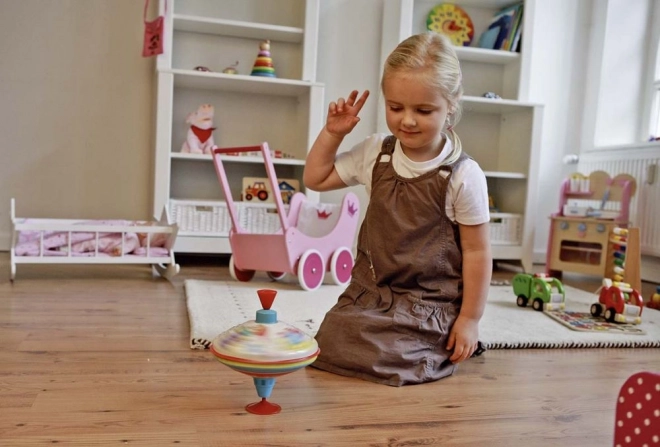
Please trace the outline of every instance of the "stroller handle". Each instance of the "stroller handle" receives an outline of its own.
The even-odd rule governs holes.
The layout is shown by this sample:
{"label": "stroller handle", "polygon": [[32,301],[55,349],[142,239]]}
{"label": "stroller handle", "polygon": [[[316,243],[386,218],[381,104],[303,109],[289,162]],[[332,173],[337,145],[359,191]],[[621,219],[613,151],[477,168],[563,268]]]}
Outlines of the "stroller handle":
{"label": "stroller handle", "polygon": [[237,211],[233,200],[227,177],[220,155],[225,154],[235,154],[239,152],[260,152],[262,153],[266,171],[273,195],[281,226],[283,232],[287,231],[289,225],[281,194],[278,193],[280,190],[275,170],[271,159],[270,150],[267,143],[265,142],[258,145],[239,147],[229,147],[221,148],[217,147],[213,149],[212,155],[217,174],[224,192],[227,205],[231,218],[234,231],[239,232],[243,232],[242,228],[239,224]]}

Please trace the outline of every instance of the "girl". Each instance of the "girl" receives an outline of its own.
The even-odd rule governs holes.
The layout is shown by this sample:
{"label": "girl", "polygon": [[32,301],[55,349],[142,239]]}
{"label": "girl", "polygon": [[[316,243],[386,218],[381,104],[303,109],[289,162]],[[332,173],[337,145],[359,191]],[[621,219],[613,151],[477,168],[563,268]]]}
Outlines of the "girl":
{"label": "girl", "polygon": [[410,37],[397,46],[385,63],[381,86],[385,101],[387,126],[393,135],[372,135],[349,151],[336,155],[342,139],[359,123],[358,114],[369,96],[368,90],[359,97],[357,91],[330,104],[326,124],[310,150],[304,172],[304,184],[312,190],[326,191],[363,183],[371,198],[359,233],[357,252],[351,282],[336,304],[326,315],[316,337],[322,352],[313,366],[335,373],[395,386],[433,381],[453,374],[457,364],[473,355],[478,347],[478,324],[485,306],[492,265],[489,240],[489,212],[486,179],[480,167],[462,151],[460,139],[453,129],[459,118],[462,89],[459,62],[449,40],[440,34],[428,33]]}

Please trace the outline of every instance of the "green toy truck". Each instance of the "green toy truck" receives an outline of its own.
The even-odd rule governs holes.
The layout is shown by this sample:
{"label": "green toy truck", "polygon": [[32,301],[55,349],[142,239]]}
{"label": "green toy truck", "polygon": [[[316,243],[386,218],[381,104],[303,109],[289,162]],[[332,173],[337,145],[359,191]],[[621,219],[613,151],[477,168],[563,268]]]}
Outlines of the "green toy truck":
{"label": "green toy truck", "polygon": [[526,307],[531,300],[533,309],[537,311],[550,310],[563,310],[565,307],[565,294],[563,285],[558,279],[542,274],[533,274],[519,273],[514,276],[513,281],[513,290],[517,298],[516,304],[520,307]]}

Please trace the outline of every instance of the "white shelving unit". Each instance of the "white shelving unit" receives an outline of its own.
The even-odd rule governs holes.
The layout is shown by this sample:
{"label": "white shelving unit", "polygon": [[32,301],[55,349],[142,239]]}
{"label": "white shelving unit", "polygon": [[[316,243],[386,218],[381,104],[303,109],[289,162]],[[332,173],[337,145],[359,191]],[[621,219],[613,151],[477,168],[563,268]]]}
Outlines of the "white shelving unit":
{"label": "white shelving unit", "polygon": [[[534,211],[536,207],[543,105],[528,102],[529,65],[535,0],[525,0],[521,49],[520,53],[485,49],[475,47],[480,35],[487,27],[496,11],[517,1],[513,0],[455,0],[455,4],[463,8],[472,19],[475,29],[472,47],[456,47],[462,69],[464,90],[462,119],[456,128],[466,152],[478,162],[486,175],[490,194],[501,213],[491,213],[494,228],[504,222],[520,222],[518,238],[510,240],[493,240],[493,259],[519,261],[526,271],[531,271],[533,256]],[[384,7],[381,55],[382,63],[399,42],[412,35],[426,31],[426,19],[429,12],[438,4],[437,0],[387,0]],[[379,131],[387,132],[383,104],[379,108]],[[482,96],[487,92],[496,92],[503,99],[489,99]]]}
{"label": "white shelving unit", "polygon": [[[155,162],[154,210],[160,210],[172,200],[211,203],[225,202],[210,156],[179,152],[189,127],[185,122],[186,116],[206,102],[215,106],[213,137],[216,145],[223,147],[258,145],[265,140],[273,150],[280,150],[294,157],[274,160],[278,178],[301,178],[306,154],[323,125],[323,84],[316,82],[319,0],[166,0],[160,0],[159,11],[165,18],[164,53],[157,57],[158,98]],[[174,249],[178,253],[231,253],[226,235],[212,235],[180,230]],[[237,198],[240,192],[243,177],[266,177],[262,157],[225,156],[223,161]],[[249,76],[261,43],[265,38],[271,41],[271,54],[277,78]],[[221,70],[238,62],[238,75],[224,74]],[[319,201],[319,193],[305,190],[308,200]],[[196,71],[197,66],[208,67],[212,72]]]}

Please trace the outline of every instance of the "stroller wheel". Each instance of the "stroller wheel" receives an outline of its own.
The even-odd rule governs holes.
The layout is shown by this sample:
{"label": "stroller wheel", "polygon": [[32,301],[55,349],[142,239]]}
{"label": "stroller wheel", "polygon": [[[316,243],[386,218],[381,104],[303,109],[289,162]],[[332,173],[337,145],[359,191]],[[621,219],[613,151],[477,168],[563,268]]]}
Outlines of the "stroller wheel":
{"label": "stroller wheel", "polygon": [[229,262],[229,270],[231,277],[235,280],[242,282],[249,282],[253,278],[255,274],[255,270],[241,270],[236,267],[234,263],[234,256],[232,255]]}
{"label": "stroller wheel", "polygon": [[268,271],[267,274],[270,279],[274,281],[278,281],[281,280],[286,277],[287,272],[274,272]]}
{"label": "stroller wheel", "polygon": [[320,253],[314,249],[310,249],[303,253],[303,254],[299,261],[297,271],[299,281],[302,288],[308,291],[312,291],[318,289],[321,285],[323,281],[325,273],[325,267],[323,258]]}
{"label": "stroller wheel", "polygon": [[346,285],[350,280],[354,261],[352,253],[347,247],[339,247],[333,254],[330,263],[330,268],[333,280],[338,285]]}

